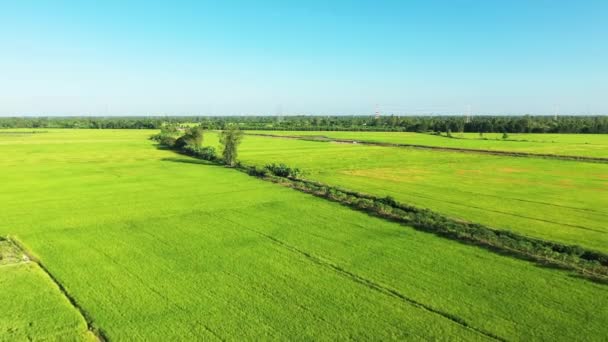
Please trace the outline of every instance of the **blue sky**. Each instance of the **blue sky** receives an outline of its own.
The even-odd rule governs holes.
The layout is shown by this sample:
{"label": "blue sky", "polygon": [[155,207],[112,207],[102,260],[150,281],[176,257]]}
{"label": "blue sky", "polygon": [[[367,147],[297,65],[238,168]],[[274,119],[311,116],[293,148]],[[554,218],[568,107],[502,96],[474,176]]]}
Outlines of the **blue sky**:
{"label": "blue sky", "polygon": [[212,1],[44,1],[24,0],[0,2],[0,115],[165,115],[304,114],[372,114],[377,104],[382,112],[400,114],[460,114],[471,108],[472,114],[567,114],[608,113],[608,1],[506,1],[501,0],[471,1]]}

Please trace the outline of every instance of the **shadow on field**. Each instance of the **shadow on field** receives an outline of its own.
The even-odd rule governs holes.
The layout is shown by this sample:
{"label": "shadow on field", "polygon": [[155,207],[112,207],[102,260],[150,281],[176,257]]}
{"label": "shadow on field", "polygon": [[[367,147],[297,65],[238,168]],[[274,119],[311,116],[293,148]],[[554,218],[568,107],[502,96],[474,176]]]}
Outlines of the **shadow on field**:
{"label": "shadow on field", "polygon": [[185,157],[179,158],[181,157],[171,157],[169,158],[162,158],[161,161],[165,161],[181,163],[192,164],[204,165],[213,166],[222,166],[215,163],[209,161],[196,159]]}

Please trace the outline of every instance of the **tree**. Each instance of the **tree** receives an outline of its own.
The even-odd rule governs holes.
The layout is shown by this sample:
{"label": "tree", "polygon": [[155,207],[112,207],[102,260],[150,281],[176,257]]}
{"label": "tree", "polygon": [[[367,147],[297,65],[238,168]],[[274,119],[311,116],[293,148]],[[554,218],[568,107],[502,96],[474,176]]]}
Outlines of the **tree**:
{"label": "tree", "polygon": [[223,147],[222,154],[222,158],[225,164],[229,166],[234,166],[237,161],[237,148],[241,141],[243,136],[243,132],[235,125],[228,125],[220,134],[219,138],[221,143]]}
{"label": "tree", "polygon": [[509,137],[507,132],[505,131],[504,130],[502,137],[503,141],[504,139],[508,139]]}
{"label": "tree", "polygon": [[180,148],[187,146],[198,148],[202,147],[203,137],[203,128],[200,126],[196,126],[194,127],[188,128],[186,132],[183,136],[176,140],[175,145]]}

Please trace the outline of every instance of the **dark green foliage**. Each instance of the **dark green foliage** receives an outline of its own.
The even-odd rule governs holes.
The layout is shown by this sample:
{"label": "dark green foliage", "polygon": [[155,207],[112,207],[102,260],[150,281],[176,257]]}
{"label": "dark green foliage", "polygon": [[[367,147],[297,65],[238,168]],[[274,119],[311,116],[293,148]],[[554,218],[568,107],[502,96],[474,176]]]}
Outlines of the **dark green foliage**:
{"label": "dark green foliage", "polygon": [[201,126],[198,126],[186,129],[185,134],[179,137],[180,130],[174,125],[163,126],[160,133],[149,137],[153,140],[158,141],[160,145],[169,148],[174,149],[182,153],[201,159],[212,161],[217,161],[217,155],[215,149],[212,147],[202,147],[203,135],[203,130]]}
{"label": "dark green foliage", "polygon": [[160,136],[157,141],[158,141],[160,145],[162,145],[166,147],[172,147],[174,146],[176,142],[176,138],[171,136]]}
{"label": "dark green foliage", "polygon": [[509,138],[508,134],[507,132],[503,132],[502,139],[505,140]]}
{"label": "dark green foliage", "polygon": [[160,132],[150,137],[150,139],[159,142],[159,144],[166,147],[171,148],[175,145],[180,133],[176,125],[163,125]]}
{"label": "dark green foliage", "polygon": [[220,133],[219,138],[220,142],[223,146],[222,153],[222,158],[225,164],[229,166],[234,166],[237,162],[238,150],[238,146],[242,140],[243,132],[235,125],[230,125]]}
{"label": "dark green foliage", "polygon": [[265,166],[265,168],[273,174],[280,177],[296,178],[301,174],[301,170],[297,168],[292,168],[282,163],[278,164],[273,163]]}
{"label": "dark green foliage", "polygon": [[[418,208],[410,205],[400,203],[390,196],[381,198],[338,188],[315,182],[299,179],[295,179],[272,172],[272,176],[262,173],[251,172],[252,167],[245,167],[248,174],[260,177],[289,186],[295,189],[329,199],[372,214],[400,221],[419,229],[452,239],[464,241],[490,247],[505,252],[514,253],[527,258],[533,258],[540,262],[547,262],[569,267],[584,274],[591,274],[596,277],[608,277],[608,255],[599,252],[587,250],[579,246],[569,245],[531,238],[508,231],[498,230],[479,224],[456,220],[430,210]],[[281,167],[274,165],[280,170],[284,170],[285,166]]]}
{"label": "dark green foliage", "polygon": [[24,117],[0,118],[0,128],[55,128],[138,129],[159,129],[166,125],[178,125],[186,122],[199,124],[203,129],[224,129],[233,124],[242,129],[259,130],[360,131],[402,131],[415,132],[442,131],[473,132],[544,133],[608,133],[608,116],[536,116],[524,115],[526,116],[476,116],[472,117],[460,116],[382,116],[377,119],[372,116],[289,116],[278,122],[274,116],[189,117],[114,117],[110,118],[98,117]]}
{"label": "dark green foliage", "polygon": [[217,161],[218,159],[215,148],[209,146],[203,147],[199,147],[187,145],[180,149],[181,152],[188,155],[201,159],[211,161]]}
{"label": "dark green foliage", "polygon": [[175,141],[175,146],[178,148],[182,148],[188,146],[199,148],[201,147],[203,140],[203,129],[201,126],[197,126],[186,129],[185,133]]}
{"label": "dark green foliage", "polygon": [[256,166],[243,166],[243,167],[249,175],[257,177],[265,177],[269,175],[269,172],[267,168],[260,168]]}

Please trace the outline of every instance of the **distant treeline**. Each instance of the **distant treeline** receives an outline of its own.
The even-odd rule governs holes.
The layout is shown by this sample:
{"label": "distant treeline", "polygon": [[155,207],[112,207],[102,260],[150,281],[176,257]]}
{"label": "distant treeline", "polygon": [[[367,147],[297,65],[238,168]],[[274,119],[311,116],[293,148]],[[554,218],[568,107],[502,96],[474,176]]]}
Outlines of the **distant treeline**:
{"label": "distant treeline", "polygon": [[484,133],[494,132],[503,133],[608,133],[608,116],[524,116],[381,116],[377,118],[370,116],[227,116],[220,117],[188,116],[145,117],[26,117],[0,118],[0,128],[78,128],[101,129],[158,129],[167,124],[180,124],[195,123],[206,129],[223,129],[231,124],[236,124],[240,129],[253,130],[310,130],[333,131],[345,130],[352,131],[396,131],[419,132],[463,132]]}

